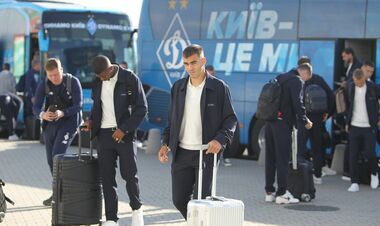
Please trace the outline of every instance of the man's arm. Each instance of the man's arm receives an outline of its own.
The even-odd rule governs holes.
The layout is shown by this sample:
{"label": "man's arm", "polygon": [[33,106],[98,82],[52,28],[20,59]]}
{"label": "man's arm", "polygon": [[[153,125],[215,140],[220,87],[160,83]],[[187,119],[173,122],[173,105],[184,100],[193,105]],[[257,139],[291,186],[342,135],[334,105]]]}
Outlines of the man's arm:
{"label": "man's arm", "polygon": [[217,141],[224,147],[228,144],[230,144],[232,141],[237,124],[237,118],[234,110],[232,105],[230,92],[228,87],[225,83],[224,86],[224,90],[219,94],[223,96],[223,101],[221,109],[222,109],[222,118],[223,116],[222,122],[221,129],[217,131],[217,133],[214,139]]}
{"label": "man's arm", "polygon": [[297,116],[297,120],[303,125],[307,125],[309,121],[306,115],[306,112],[303,101],[303,85],[302,81],[298,78],[297,79],[293,79],[293,81],[290,81],[292,86],[290,89],[291,99],[291,104]]}
{"label": "man's arm", "polygon": [[136,93],[135,98],[135,106],[132,106],[132,113],[129,119],[122,123],[123,124],[119,128],[125,133],[136,130],[146,115],[148,110],[146,97],[144,92],[143,87],[138,77],[132,73],[131,73],[126,76],[134,76],[129,80],[134,83],[133,85],[135,93]]}
{"label": "man's arm", "polygon": [[40,117],[41,112],[43,112],[42,108],[45,100],[45,90],[44,81],[40,81],[38,85],[36,90],[35,97],[35,101],[33,105],[33,113],[37,118],[41,118]]}

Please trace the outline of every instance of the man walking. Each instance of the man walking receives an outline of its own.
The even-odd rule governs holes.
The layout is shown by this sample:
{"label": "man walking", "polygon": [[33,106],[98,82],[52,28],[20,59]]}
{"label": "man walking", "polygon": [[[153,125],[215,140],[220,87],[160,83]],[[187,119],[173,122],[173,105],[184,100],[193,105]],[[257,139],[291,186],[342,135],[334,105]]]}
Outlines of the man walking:
{"label": "man walking", "polygon": [[[231,99],[228,86],[222,81],[207,73],[205,69],[206,61],[202,47],[198,45],[190,45],[183,50],[183,62],[188,75],[187,77],[179,80],[174,84],[171,90],[171,98],[168,116],[168,125],[164,131],[163,136],[163,144],[159,152],[158,157],[161,163],[167,162],[168,158],[167,153],[171,150],[173,154],[172,169],[172,197],[174,205],[181,213],[184,218],[187,219],[187,205],[192,196],[197,198],[198,182],[197,169],[200,163],[204,166],[203,175],[202,199],[210,195],[211,190],[213,159],[213,153],[218,153],[224,149],[226,145],[231,143],[237,123],[237,119],[231,103]],[[208,144],[208,148],[204,153],[204,162],[199,163],[199,147],[203,144]]]}

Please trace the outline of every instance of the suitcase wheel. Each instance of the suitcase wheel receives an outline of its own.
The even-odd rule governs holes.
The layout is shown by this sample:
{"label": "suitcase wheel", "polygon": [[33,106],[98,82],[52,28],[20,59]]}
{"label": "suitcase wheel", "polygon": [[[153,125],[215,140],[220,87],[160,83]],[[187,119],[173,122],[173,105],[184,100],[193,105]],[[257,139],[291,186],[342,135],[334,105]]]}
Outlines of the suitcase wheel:
{"label": "suitcase wheel", "polygon": [[306,202],[310,202],[311,200],[311,196],[308,194],[303,193],[301,196],[301,201]]}

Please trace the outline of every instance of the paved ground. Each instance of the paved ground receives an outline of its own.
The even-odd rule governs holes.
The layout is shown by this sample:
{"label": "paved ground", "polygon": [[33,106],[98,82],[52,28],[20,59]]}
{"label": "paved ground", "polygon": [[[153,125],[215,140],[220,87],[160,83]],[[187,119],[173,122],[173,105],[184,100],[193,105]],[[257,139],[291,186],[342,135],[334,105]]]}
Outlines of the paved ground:
{"label": "paved ground", "polygon": [[[349,183],[341,180],[339,176],[324,177],[324,184],[317,186],[317,199],[310,203],[288,206],[263,203],[264,168],[253,161],[233,159],[233,167],[221,166],[218,175],[218,185],[217,194],[243,200],[245,204],[245,226],[258,225],[342,225],[346,226],[353,225],[380,225],[380,190],[372,190],[367,186],[360,186],[360,192],[353,194],[346,191]],[[11,142],[4,140],[0,140],[0,178],[7,182],[4,190],[15,202],[16,206],[10,206],[2,225],[16,226],[35,225],[39,226],[50,225],[51,215],[51,209],[42,206],[42,201],[51,194],[51,178],[45,158],[44,146],[34,141],[25,141]],[[142,198],[145,203],[144,207],[146,225],[169,226],[186,225],[180,215],[174,208],[171,201],[170,165],[160,165],[155,156],[139,152],[138,156]],[[121,218],[120,225],[130,225],[131,210],[128,204],[128,199],[120,178],[118,176],[120,198],[119,217]],[[74,146],[70,151],[76,151]]]}

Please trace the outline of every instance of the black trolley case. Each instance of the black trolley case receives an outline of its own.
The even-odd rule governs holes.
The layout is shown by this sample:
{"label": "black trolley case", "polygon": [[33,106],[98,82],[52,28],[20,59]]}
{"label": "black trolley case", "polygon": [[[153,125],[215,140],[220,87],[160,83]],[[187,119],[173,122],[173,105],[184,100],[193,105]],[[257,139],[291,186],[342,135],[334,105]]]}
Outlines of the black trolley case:
{"label": "black trolley case", "polygon": [[55,156],[53,162],[53,190],[52,213],[52,225],[82,225],[99,224],[102,217],[102,191],[97,157],[93,155],[92,141],[90,144],[90,153],[81,153],[81,146],[82,145],[81,138],[80,129],[78,129],[79,149],[79,154],[64,154]]}

